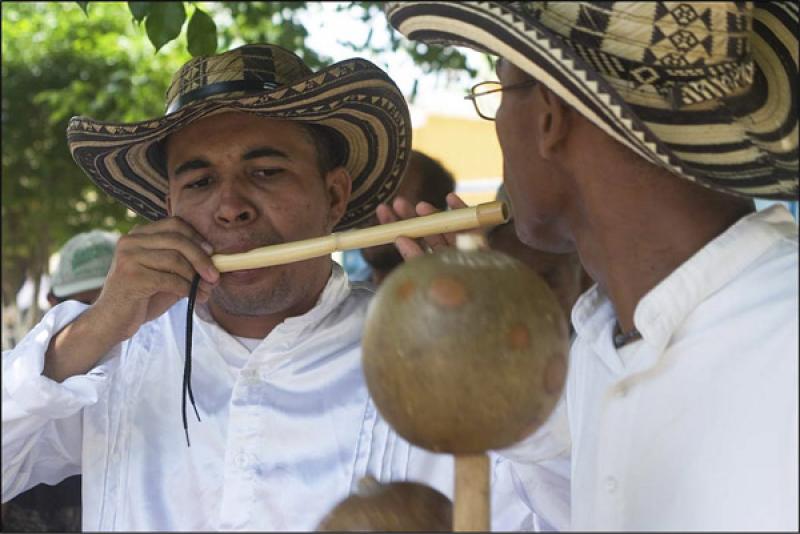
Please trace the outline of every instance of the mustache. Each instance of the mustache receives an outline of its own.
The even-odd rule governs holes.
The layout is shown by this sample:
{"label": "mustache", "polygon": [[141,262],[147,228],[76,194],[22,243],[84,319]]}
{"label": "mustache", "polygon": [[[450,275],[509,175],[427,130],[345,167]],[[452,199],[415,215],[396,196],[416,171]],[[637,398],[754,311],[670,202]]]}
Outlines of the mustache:
{"label": "mustache", "polygon": [[215,239],[208,239],[214,250],[214,254],[231,254],[245,252],[257,248],[285,243],[287,240],[276,233],[270,232],[262,232],[257,234],[251,234],[236,236],[221,236]]}

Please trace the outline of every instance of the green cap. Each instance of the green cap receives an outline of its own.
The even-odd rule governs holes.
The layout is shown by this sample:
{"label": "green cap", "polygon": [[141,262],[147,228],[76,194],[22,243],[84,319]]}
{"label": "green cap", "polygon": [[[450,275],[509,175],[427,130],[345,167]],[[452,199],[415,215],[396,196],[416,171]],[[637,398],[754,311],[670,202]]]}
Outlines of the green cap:
{"label": "green cap", "polygon": [[52,277],[52,293],[58,297],[65,297],[78,293],[102,287],[110,267],[119,234],[96,230],[79,234],[70,239],[61,249],[58,265]]}

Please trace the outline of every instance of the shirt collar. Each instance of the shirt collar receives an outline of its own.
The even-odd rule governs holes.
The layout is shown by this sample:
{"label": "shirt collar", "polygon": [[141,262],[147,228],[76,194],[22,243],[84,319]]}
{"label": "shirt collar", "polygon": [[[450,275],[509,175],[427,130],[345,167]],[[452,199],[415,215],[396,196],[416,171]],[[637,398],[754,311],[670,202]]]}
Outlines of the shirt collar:
{"label": "shirt collar", "polygon": [[692,256],[641,299],[634,312],[634,324],[646,339],[660,346],[665,346],[672,334],[695,308],[712,294],[728,284],[754,262],[780,239],[784,234],[778,227],[787,221],[793,224],[790,213],[782,206],[773,206],[765,210],[752,213],[742,218]]}
{"label": "shirt collar", "polygon": [[[727,284],[755,261],[788,231],[797,233],[797,227],[785,206],[775,205],[764,210],[750,214],[742,218],[702,248],[645,295],[637,304],[634,314],[634,325],[638,329],[647,345],[659,352],[668,344],[673,333],[693,310],[710,295]],[[596,284],[578,299],[572,313],[572,320],[578,336],[594,347],[597,353],[608,353],[609,344],[613,348],[611,333],[616,316],[611,302]],[[622,362],[606,362],[616,368]]]}
{"label": "shirt collar", "polygon": [[572,311],[572,320],[575,330],[576,338],[589,345],[595,354],[599,355],[611,370],[618,373],[622,371],[624,366],[614,347],[612,338],[616,315],[612,303],[596,283],[578,299]]}

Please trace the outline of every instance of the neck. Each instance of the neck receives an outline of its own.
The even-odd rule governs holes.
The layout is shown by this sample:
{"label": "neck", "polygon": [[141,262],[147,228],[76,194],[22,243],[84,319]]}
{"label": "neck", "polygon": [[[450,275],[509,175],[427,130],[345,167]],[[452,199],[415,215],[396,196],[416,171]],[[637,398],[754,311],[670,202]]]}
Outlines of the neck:
{"label": "neck", "polygon": [[[607,189],[582,199],[582,211],[577,217],[575,236],[581,259],[587,271],[612,301],[622,332],[628,332],[634,328],[633,315],[641,298],[708,243],[753,209],[752,201],[740,199],[711,191],[655,169],[657,176],[648,176],[630,180],[634,187],[612,193]],[[595,176],[596,183],[604,183],[600,177]]]}
{"label": "neck", "polygon": [[234,336],[256,339],[263,339],[276,327],[288,318],[300,316],[310,311],[317,303],[329,279],[331,272],[329,267],[325,276],[313,282],[306,282],[308,291],[303,291],[303,295],[289,305],[277,312],[257,315],[241,315],[225,311],[213,298],[209,300],[208,307],[212,317],[224,330]]}

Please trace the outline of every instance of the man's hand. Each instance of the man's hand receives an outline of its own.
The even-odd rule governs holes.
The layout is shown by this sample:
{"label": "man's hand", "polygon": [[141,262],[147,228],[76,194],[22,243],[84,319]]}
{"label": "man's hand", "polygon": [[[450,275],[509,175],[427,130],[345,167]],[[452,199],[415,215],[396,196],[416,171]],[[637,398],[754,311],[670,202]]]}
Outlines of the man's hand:
{"label": "man's hand", "polygon": [[[440,211],[427,202],[419,202],[415,207],[404,198],[396,197],[391,206],[384,204],[379,205],[376,210],[376,214],[380,223],[384,224],[431,214]],[[455,232],[445,234],[437,234],[416,240],[406,237],[398,237],[395,241],[395,245],[402,256],[406,260],[424,254],[426,247],[432,250],[436,250],[445,247],[451,247],[455,245]],[[450,209],[457,209],[467,207],[463,200],[454,193],[449,193],[446,198],[447,203]]]}
{"label": "man's hand", "polygon": [[127,235],[120,238],[111,267],[102,291],[94,307],[114,316],[114,324],[121,341],[130,338],[142,324],[158,317],[181,298],[188,296],[193,276],[198,272],[201,277],[197,298],[199,302],[207,301],[213,287],[219,280],[219,273],[213,265],[210,255],[213,251],[211,245],[187,223],[178,217],[170,217],[147,225],[136,227]]}
{"label": "man's hand", "polygon": [[116,345],[134,335],[143,324],[160,316],[179,299],[188,296],[195,272],[201,275],[197,298],[201,302],[207,301],[220,276],[210,258],[212,247],[188,224],[175,216],[139,227],[119,239],[111,267],[98,300],[83,314],[53,337],[46,355],[43,375],[60,382],[71,376],[84,373],[96,365],[97,361]]}

